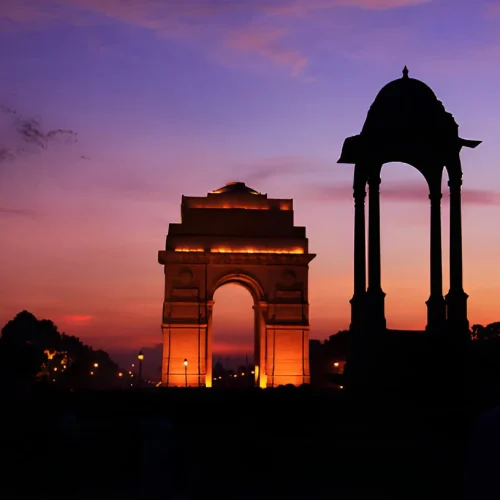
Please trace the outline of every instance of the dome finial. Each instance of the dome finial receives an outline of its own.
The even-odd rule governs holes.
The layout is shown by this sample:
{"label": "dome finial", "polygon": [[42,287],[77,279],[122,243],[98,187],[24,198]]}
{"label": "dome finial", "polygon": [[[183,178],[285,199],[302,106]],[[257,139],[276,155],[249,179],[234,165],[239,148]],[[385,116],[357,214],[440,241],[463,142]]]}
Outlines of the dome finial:
{"label": "dome finial", "polygon": [[403,74],[403,78],[408,78],[408,74],[409,72],[407,66],[405,65],[402,72]]}

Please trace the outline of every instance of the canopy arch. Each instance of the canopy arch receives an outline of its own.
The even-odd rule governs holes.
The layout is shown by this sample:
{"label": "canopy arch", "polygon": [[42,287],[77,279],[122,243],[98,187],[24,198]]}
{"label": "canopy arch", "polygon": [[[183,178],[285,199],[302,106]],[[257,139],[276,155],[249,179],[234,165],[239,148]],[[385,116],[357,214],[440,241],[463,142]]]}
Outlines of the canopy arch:
{"label": "canopy arch", "polygon": [[[430,295],[427,301],[427,331],[468,331],[467,306],[467,294],[463,291],[462,261],[461,195],[462,171],[459,153],[462,147],[476,148],[481,142],[459,138],[458,126],[451,114],[447,112],[432,90],[424,83],[410,77],[405,65],[402,77],[387,84],[378,94],[369,110],[361,134],[345,139],[338,163],[354,164],[353,194],[355,206],[354,265],[354,292],[351,302],[351,329],[359,331],[365,329],[386,330],[386,324],[384,300],[385,296],[381,284],[380,235],[380,187],[382,165],[391,162],[408,163],[422,173],[428,185],[430,204]],[[442,289],[441,192],[442,175],[445,168],[448,172],[450,192],[450,289],[445,300]],[[365,205],[367,184],[369,193],[368,212],[368,281],[366,265]]]}

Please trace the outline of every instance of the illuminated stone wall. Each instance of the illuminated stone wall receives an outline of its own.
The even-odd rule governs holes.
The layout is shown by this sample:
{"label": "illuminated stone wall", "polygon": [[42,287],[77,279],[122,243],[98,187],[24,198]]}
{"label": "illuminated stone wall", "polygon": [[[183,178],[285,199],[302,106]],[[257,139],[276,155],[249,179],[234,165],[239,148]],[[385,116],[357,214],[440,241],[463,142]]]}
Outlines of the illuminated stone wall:
{"label": "illuminated stone wall", "polygon": [[170,224],[165,249],[159,252],[159,261],[165,269],[165,297],[163,311],[163,354],[162,383],[168,386],[212,386],[212,314],[214,293],[221,286],[228,283],[237,283],[248,289],[254,300],[255,322],[255,370],[256,384],[260,387],[309,383],[309,354],[308,266],[314,255],[308,253],[308,243],[304,228],[293,226],[293,201],[271,199],[237,182],[210,193],[204,198],[183,197],[181,207],[182,223]]}

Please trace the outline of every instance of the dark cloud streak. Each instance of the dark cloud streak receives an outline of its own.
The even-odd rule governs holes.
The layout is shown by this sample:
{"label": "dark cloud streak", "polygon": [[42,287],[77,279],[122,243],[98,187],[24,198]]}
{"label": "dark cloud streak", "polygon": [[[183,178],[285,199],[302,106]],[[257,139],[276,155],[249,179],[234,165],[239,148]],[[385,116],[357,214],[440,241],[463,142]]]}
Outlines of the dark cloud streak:
{"label": "dark cloud streak", "polygon": [[302,156],[288,155],[290,156],[281,156],[262,159],[243,165],[240,171],[241,180],[249,184],[263,185],[271,179],[278,178],[282,180],[285,176],[306,174],[328,169],[328,165],[318,159]]}
{"label": "dark cloud streak", "polygon": [[5,207],[0,206],[0,216],[4,216],[9,217],[7,216],[18,217],[37,217],[37,215],[39,215],[36,211],[27,209],[20,209]]}
{"label": "dark cloud streak", "polygon": [[33,146],[38,149],[47,149],[50,143],[58,139],[62,138],[66,139],[66,143],[69,144],[77,142],[77,133],[72,130],[59,128],[47,131],[43,131],[41,121],[35,118],[28,118],[21,115],[15,110],[4,105],[0,105],[0,110],[4,116],[9,120],[8,126],[14,133],[14,137],[19,140],[23,146],[18,147],[18,145],[8,144],[0,146],[0,162],[11,160],[15,159],[18,154],[26,151],[26,147]]}

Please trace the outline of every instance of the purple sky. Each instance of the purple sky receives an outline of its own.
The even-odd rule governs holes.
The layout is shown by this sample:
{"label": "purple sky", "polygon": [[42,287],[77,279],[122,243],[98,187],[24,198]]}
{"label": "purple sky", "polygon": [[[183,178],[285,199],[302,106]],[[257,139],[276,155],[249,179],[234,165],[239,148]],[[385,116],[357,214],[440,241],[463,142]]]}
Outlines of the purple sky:
{"label": "purple sky", "polygon": [[[307,226],[311,252],[318,253],[310,271],[311,335],[320,339],[348,325],[352,281],[352,235],[351,166],[336,164],[344,138],[359,133],[372,100],[384,84],[400,76],[405,63],[413,76],[429,84],[460,125],[461,137],[484,140],[478,149],[463,151],[465,288],[469,295],[470,322],[498,321],[500,220],[499,126],[500,108],[500,2],[460,0],[230,0],[60,0],[44,1],[2,0],[0,4],[0,229],[2,236],[0,278],[0,324],[26,307],[37,316],[53,318],[60,328],[123,358],[143,347],[153,348],[161,340],[160,329],[163,272],[156,260],[157,250],[162,249],[168,224],[179,220],[181,194],[201,196],[231,180],[240,180],[271,197],[295,198],[295,224]],[[425,301],[428,297],[428,210],[424,182],[410,166],[391,164],[384,167],[382,190],[383,287],[386,293],[388,326],[396,328],[421,328],[425,323]],[[219,341],[228,351],[243,352],[252,342],[251,299],[230,285],[218,291],[214,322]],[[36,119],[43,133],[59,129],[74,131],[42,136],[43,149],[19,134],[20,126]],[[447,270],[447,213],[444,217],[445,274]]]}

